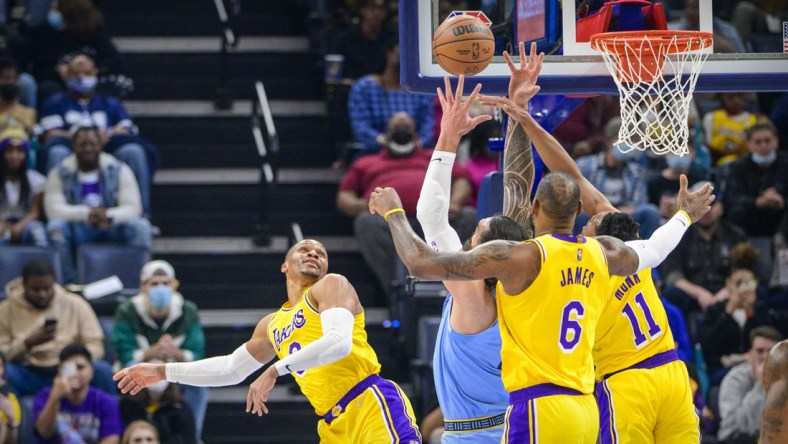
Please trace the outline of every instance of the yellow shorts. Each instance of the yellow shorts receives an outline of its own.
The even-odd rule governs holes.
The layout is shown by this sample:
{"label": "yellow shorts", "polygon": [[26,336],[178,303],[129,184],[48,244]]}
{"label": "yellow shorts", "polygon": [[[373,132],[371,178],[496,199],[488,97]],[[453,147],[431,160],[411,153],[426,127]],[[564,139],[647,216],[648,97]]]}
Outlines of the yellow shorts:
{"label": "yellow shorts", "polygon": [[675,361],[652,368],[644,369],[631,369],[616,373],[597,384],[597,400],[599,405],[601,444],[628,443],[647,444],[651,443],[670,444],[697,444],[700,438],[699,429],[699,421],[694,408],[688,373],[683,362]]}
{"label": "yellow shorts", "polygon": [[[542,384],[513,392],[510,396],[510,405],[506,413],[504,433],[501,444],[596,444],[599,431],[598,412],[594,396],[579,394],[574,395],[549,393],[556,387],[550,384]],[[543,392],[521,397],[515,397],[516,392],[539,391]],[[571,389],[560,387],[558,391]],[[552,386],[545,390],[538,390],[548,386]]]}
{"label": "yellow shorts", "polygon": [[421,444],[421,438],[410,401],[395,383],[376,376],[375,381],[359,394],[346,402],[339,401],[343,405],[340,413],[329,422],[325,418],[318,421],[318,432],[321,444],[332,444],[363,443],[376,444],[388,443]]}

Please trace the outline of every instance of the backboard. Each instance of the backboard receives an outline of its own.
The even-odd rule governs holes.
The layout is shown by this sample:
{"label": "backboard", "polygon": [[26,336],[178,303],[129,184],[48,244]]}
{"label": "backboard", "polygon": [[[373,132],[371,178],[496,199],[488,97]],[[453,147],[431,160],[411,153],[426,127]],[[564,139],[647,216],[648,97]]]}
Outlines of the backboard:
{"label": "backboard", "polygon": [[[509,71],[501,55],[503,50],[516,54],[517,41],[537,42],[539,50],[547,53],[538,83],[541,87],[541,94],[571,94],[576,95],[617,94],[616,86],[600,55],[591,49],[587,40],[589,29],[595,29],[589,22],[599,18],[599,9],[605,2],[601,0],[483,0],[476,2],[490,19],[496,40],[496,55],[490,65],[479,74],[466,80],[466,90],[481,82],[486,94],[506,94]],[[788,6],[782,0],[753,0],[772,10],[767,15],[750,7],[746,10],[736,9],[753,3],[715,0],[716,12],[712,6],[712,0],[657,0],[664,13],[669,29],[701,30],[714,33],[715,41],[701,72],[696,87],[696,92],[747,91],[788,91],[788,43]],[[406,90],[434,95],[436,87],[443,85],[443,76],[448,74],[433,60],[431,46],[433,32],[442,21],[440,14],[445,15],[452,11],[451,2],[435,0],[400,0],[400,17],[401,82]],[[753,31],[739,40],[735,26],[727,21],[735,13],[738,19],[745,13],[753,17],[754,26],[745,29]],[[609,29],[625,21],[617,16],[620,5],[610,5],[613,15]]]}

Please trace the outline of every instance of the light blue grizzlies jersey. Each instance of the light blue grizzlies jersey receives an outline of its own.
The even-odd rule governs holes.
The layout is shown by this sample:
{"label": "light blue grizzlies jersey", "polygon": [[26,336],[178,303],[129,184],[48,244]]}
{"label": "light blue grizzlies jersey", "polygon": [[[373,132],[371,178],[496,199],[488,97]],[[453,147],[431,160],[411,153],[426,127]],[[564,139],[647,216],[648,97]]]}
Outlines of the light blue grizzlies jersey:
{"label": "light blue grizzlies jersey", "polygon": [[[436,390],[441,409],[445,420],[469,420],[505,414],[510,398],[504,388],[501,377],[501,338],[497,321],[487,329],[475,335],[463,335],[452,330],[450,324],[452,298],[450,294],[445,301],[435,346],[433,367]],[[504,429],[501,425],[493,428],[471,432],[459,432],[443,433],[442,443],[499,443]]]}

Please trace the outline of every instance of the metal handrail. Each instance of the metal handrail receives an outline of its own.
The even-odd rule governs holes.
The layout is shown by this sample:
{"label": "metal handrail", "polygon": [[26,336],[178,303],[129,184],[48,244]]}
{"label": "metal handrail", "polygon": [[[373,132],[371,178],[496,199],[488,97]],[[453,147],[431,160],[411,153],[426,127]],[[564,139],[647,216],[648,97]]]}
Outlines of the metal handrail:
{"label": "metal handrail", "polygon": [[[221,27],[220,72],[220,85],[216,88],[215,109],[227,110],[232,107],[232,99],[230,89],[230,72],[228,56],[229,48],[234,47],[238,44],[238,39],[234,30],[231,18],[228,14],[223,0],[213,0]],[[233,16],[237,16],[240,12],[240,4],[239,0],[231,0],[233,8],[232,9]]]}
{"label": "metal handrail", "polygon": [[219,20],[222,25],[223,31],[222,29],[224,40],[229,46],[234,47],[237,41],[235,35],[235,33],[230,22],[223,0],[214,0],[214,2]]}
{"label": "metal handrail", "polygon": [[273,118],[272,113],[263,82],[258,80],[255,84],[255,99],[252,104],[251,127],[252,133],[260,160],[261,176],[260,180],[259,195],[258,219],[254,241],[258,245],[269,245],[271,240],[270,215],[270,203],[269,190],[276,185],[277,172],[276,165],[276,158],[279,151],[279,140]]}

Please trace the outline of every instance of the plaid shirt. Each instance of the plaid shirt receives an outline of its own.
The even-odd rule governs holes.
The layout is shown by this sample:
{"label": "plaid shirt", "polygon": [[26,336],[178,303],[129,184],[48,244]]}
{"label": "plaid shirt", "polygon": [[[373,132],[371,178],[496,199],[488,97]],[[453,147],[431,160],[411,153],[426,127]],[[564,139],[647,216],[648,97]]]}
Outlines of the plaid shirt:
{"label": "plaid shirt", "polygon": [[[620,202],[610,202],[615,206],[632,206],[637,207],[648,202],[648,192],[644,168],[635,161],[629,161],[621,172],[621,176],[624,186],[622,194],[622,198]],[[603,192],[605,191],[605,182],[607,178],[607,169],[605,166],[605,151],[596,155],[591,155],[583,157],[576,161],[582,175],[597,189]]]}
{"label": "plaid shirt", "polygon": [[361,78],[352,86],[349,96],[348,108],[355,139],[364,146],[365,153],[373,153],[380,150],[380,145],[374,140],[378,135],[385,132],[389,118],[396,113],[402,111],[406,112],[413,118],[416,123],[423,146],[432,146],[432,138],[434,126],[434,117],[433,100],[431,96],[414,94],[401,90],[388,90],[382,87],[369,75]]}

